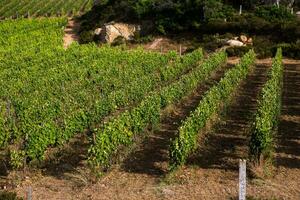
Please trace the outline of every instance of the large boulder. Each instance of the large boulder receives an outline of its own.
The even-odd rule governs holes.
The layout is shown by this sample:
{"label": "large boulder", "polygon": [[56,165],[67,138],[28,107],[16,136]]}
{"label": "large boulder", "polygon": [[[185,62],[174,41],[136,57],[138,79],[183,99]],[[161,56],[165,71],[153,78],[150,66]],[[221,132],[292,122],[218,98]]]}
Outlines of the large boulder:
{"label": "large boulder", "polygon": [[116,23],[112,22],[110,23],[104,24],[102,28],[99,28],[95,30],[95,35],[100,35],[100,38],[102,42],[109,43],[113,43],[116,38],[120,38],[121,37],[125,39],[126,40],[132,40],[135,34],[140,31],[140,26],[138,25],[129,24],[121,23]]}
{"label": "large boulder", "polygon": [[228,40],[227,43],[229,46],[234,47],[239,47],[244,46],[246,45],[242,42],[238,40]]}

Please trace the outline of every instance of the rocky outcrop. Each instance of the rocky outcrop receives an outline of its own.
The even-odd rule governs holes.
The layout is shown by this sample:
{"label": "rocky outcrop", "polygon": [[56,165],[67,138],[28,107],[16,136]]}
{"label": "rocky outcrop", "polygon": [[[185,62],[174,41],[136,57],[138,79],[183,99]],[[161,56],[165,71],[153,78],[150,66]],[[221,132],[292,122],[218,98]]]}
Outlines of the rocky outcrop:
{"label": "rocky outcrop", "polygon": [[244,46],[246,45],[242,42],[238,40],[228,40],[227,43],[229,46],[234,47],[239,47]]}
{"label": "rocky outcrop", "polygon": [[94,31],[95,35],[97,35],[99,36],[101,41],[106,43],[110,43],[114,42],[115,39],[121,37],[125,39],[126,40],[132,40],[135,34],[140,31],[140,26],[138,25],[129,24],[121,23],[109,22],[111,23],[104,24],[103,27],[99,28],[98,28]]}
{"label": "rocky outcrop", "polygon": [[235,37],[232,39],[227,40],[226,42],[229,46],[234,47],[239,47],[248,45],[252,45],[253,43],[253,41],[251,37],[248,38],[247,36],[243,35],[239,36],[241,37]]}

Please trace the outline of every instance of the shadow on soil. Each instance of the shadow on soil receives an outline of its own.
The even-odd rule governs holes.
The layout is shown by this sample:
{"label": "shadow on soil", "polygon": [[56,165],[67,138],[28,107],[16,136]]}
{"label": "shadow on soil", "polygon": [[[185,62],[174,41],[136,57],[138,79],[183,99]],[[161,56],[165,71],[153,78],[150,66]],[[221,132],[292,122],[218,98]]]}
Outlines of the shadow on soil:
{"label": "shadow on soil", "polygon": [[224,116],[221,119],[208,134],[204,142],[188,160],[187,164],[197,166],[201,168],[205,168],[222,169],[236,171],[238,170],[238,163],[240,158],[244,158],[248,156],[249,132],[257,106],[257,98],[267,78],[268,65],[257,65],[253,70],[253,71],[242,84],[235,95],[233,103],[227,106]]}
{"label": "shadow on soil", "polygon": [[189,114],[192,111],[196,108],[202,98],[204,93],[212,86],[222,78],[226,70],[233,66],[228,65],[219,70],[207,81],[206,81],[197,88],[195,92],[173,107],[171,113],[164,116],[160,124],[160,127],[156,130],[139,145],[127,158],[123,163],[122,168],[125,171],[133,173],[137,173],[146,174],[154,176],[162,176],[167,173],[168,163],[168,150],[170,142],[176,135],[177,131],[181,124],[181,121],[185,119]]}
{"label": "shadow on soil", "polygon": [[276,159],[276,165],[291,168],[300,168],[300,106],[300,65],[293,64],[295,65],[285,65],[284,78],[282,109],[282,115],[279,124],[278,145],[276,149],[277,156]]}
{"label": "shadow on soil", "polygon": [[86,135],[88,133],[84,133],[78,135],[72,139],[69,143],[60,149],[59,149],[54,153],[51,156],[44,164],[42,168],[43,170],[43,174],[45,175],[49,175],[57,178],[60,179],[70,178],[70,174],[77,174],[78,176],[79,172],[78,169],[82,167],[82,168],[86,166],[87,165],[83,162],[86,160],[86,157],[89,145],[89,142]]}

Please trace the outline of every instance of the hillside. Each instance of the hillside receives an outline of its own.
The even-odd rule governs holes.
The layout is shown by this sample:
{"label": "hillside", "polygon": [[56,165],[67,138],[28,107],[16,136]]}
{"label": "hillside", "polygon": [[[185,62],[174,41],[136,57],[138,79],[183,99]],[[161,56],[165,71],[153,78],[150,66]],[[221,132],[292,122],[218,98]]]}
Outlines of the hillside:
{"label": "hillside", "polygon": [[[103,0],[91,9],[91,1],[33,1],[0,0],[0,12],[7,13],[0,21],[0,200],[58,200],[82,200],[199,199],[235,200],[239,194],[240,175],[245,174],[247,199],[256,200],[298,199],[300,194],[300,60],[294,59],[300,57],[300,27],[296,14],[292,13],[287,1],[280,1],[280,6],[260,1],[250,1],[239,14],[239,2],[211,0],[200,1],[152,0]],[[246,161],[246,170],[242,174],[239,167],[241,159]],[[25,16],[14,15],[14,12],[25,13]],[[297,1],[292,7],[297,10]]]}

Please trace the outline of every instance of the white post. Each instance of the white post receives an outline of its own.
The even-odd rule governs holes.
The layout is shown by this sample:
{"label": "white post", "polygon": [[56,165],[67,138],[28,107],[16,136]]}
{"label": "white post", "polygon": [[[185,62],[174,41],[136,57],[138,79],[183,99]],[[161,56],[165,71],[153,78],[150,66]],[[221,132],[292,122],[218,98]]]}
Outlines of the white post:
{"label": "white post", "polygon": [[242,13],[242,5],[240,5],[239,14],[240,16]]}
{"label": "white post", "polygon": [[239,164],[239,200],[246,200],[246,185],[247,187],[246,178],[246,160],[244,160],[240,159]]}
{"label": "white post", "polygon": [[32,188],[30,187],[29,186],[27,196],[27,200],[32,200]]}
{"label": "white post", "polygon": [[279,8],[279,4],[280,0],[276,0],[277,7]]}

